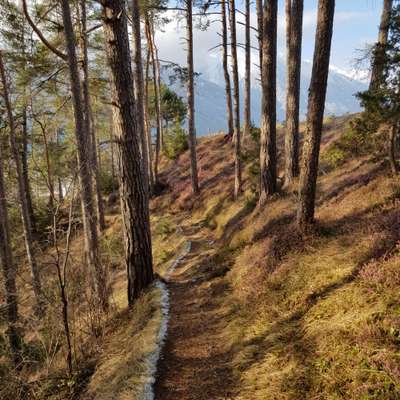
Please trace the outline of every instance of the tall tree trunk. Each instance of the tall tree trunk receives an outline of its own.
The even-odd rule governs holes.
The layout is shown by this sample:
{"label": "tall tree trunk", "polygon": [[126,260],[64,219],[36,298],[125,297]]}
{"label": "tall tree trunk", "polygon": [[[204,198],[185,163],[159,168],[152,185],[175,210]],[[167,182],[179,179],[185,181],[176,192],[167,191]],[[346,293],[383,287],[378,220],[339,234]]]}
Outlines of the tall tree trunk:
{"label": "tall tree trunk", "polygon": [[226,0],[222,0],[221,3],[222,32],[222,49],[223,67],[225,83],[226,99],[227,111],[228,133],[228,137],[233,137],[234,130],[233,123],[232,98],[230,77],[228,67],[228,45],[227,28],[226,5]]}
{"label": "tall tree trunk", "polygon": [[260,168],[261,172],[260,183],[260,205],[264,204],[267,198],[277,191],[277,161],[276,138],[276,68],[277,46],[277,0],[266,0],[264,4],[263,17],[263,39],[262,68],[262,115],[260,145]]}
{"label": "tall tree trunk", "polygon": [[299,173],[299,118],[300,96],[301,61],[302,39],[303,9],[303,0],[286,0],[286,30],[287,52],[286,109],[286,123],[285,146],[285,186],[289,186],[292,182],[294,177],[297,177]]}
{"label": "tall tree trunk", "polygon": [[154,189],[154,184],[153,161],[153,150],[152,146],[151,125],[149,119],[148,103],[149,87],[149,79],[150,57],[150,52],[149,45],[147,45],[146,63],[145,72],[145,85],[143,94],[144,94],[143,102],[144,104],[144,125],[148,151],[148,166],[149,176],[150,192],[152,193]]}
{"label": "tall tree trunk", "polygon": [[110,122],[109,120],[110,126],[110,140],[111,164],[112,185],[112,191],[116,190],[115,189],[115,183],[117,179],[115,170],[114,143],[115,139],[114,128],[114,118],[112,109],[110,108],[111,113],[110,116]]}
{"label": "tall tree trunk", "polygon": [[2,53],[0,49],[0,74],[3,87],[3,96],[5,104],[9,126],[10,137],[10,146],[13,158],[15,163],[17,176],[18,190],[22,219],[25,241],[28,263],[30,267],[32,278],[32,284],[36,302],[36,311],[39,316],[42,316],[44,311],[44,306],[43,297],[39,272],[35,257],[31,223],[26,195],[27,191],[23,177],[19,149],[17,144],[15,123],[8,91],[8,87]]}
{"label": "tall tree trunk", "polygon": [[143,170],[145,185],[149,190],[149,155],[148,142],[145,128],[144,117],[144,90],[143,73],[142,58],[141,39],[140,16],[140,9],[139,0],[132,0],[132,44],[134,56],[134,84],[135,102],[137,113],[137,128],[141,141],[141,150],[143,161]]}
{"label": "tall tree trunk", "polygon": [[392,126],[389,129],[388,153],[391,170],[391,171],[393,175],[397,175],[399,173],[399,169],[400,169],[397,161],[396,154],[397,141],[399,129],[399,124],[398,122],[394,122]]}
{"label": "tall tree trunk", "polygon": [[256,8],[257,20],[257,24],[258,36],[257,34],[259,48],[258,51],[259,57],[260,79],[261,81],[262,71],[262,44],[264,35],[263,32],[263,9],[262,0],[256,0]]}
{"label": "tall tree trunk", "polygon": [[105,229],[105,223],[103,199],[101,194],[99,170],[97,155],[97,138],[92,111],[89,87],[89,77],[87,33],[87,19],[86,4],[85,0],[79,0],[80,18],[80,36],[79,41],[81,54],[82,79],[85,130],[88,134],[89,150],[89,155],[91,160],[92,183],[96,207],[98,228],[99,232]]}
{"label": "tall tree trunk", "polygon": [[53,211],[54,205],[55,196],[54,189],[54,183],[52,169],[52,165],[51,165],[49,149],[46,129],[44,125],[43,124],[39,122],[39,124],[41,127],[42,134],[44,147],[45,156],[47,173],[47,185],[49,192],[49,197],[48,208]]}
{"label": "tall tree trunk", "polygon": [[105,35],[107,56],[111,70],[112,82],[113,111],[120,158],[120,190],[125,239],[125,254],[128,277],[128,299],[130,306],[139,295],[153,280],[152,257],[148,197],[148,190],[145,186],[141,163],[140,150],[140,139],[137,127],[133,82],[130,60],[130,55],[127,26],[127,18],[124,0],[103,0],[103,24]]}
{"label": "tall tree trunk", "polygon": [[151,26],[150,21],[148,16],[145,17],[145,23],[147,42],[150,49],[151,60],[153,73],[154,87],[155,104],[156,114],[156,144],[154,164],[154,176],[155,184],[159,183],[158,182],[158,171],[160,155],[162,137],[162,130],[161,111],[159,78],[157,65],[155,51],[155,45],[154,41],[153,30]]}
{"label": "tall tree trunk", "polygon": [[329,67],[335,5],[335,0],[319,0],[314,56],[312,74],[309,92],[307,120],[306,130],[304,139],[299,191],[299,201],[297,215],[297,222],[298,226],[301,231],[306,231],[309,225],[314,222],[315,201],[320,145],[322,131]]}
{"label": "tall tree trunk", "polygon": [[186,38],[188,47],[187,50],[187,67],[188,71],[187,92],[188,120],[188,139],[190,154],[191,176],[192,190],[196,195],[200,192],[198,180],[197,160],[196,151],[195,113],[194,98],[194,83],[193,50],[193,36],[192,7],[192,0],[186,0]]}
{"label": "tall tree trunk", "polygon": [[[10,236],[8,212],[7,207],[4,179],[2,147],[2,140],[0,143],[0,260],[3,272],[5,289],[5,294],[7,310],[7,322],[8,326],[7,333],[10,348],[14,364],[17,368],[21,361],[21,338],[18,329],[16,325],[18,321],[18,300],[16,284],[16,270],[13,258]],[[1,52],[0,57],[1,60]]]}
{"label": "tall tree trunk", "polygon": [[[36,218],[34,213],[31,188],[29,176],[28,157],[28,105],[27,86],[29,87],[29,94],[32,95],[32,89],[30,84],[25,86],[23,91],[24,95],[22,114],[22,138],[21,161],[23,178],[26,190],[26,195],[28,208],[28,212],[30,217],[32,232],[34,239],[37,235],[36,222]],[[25,36],[25,26],[26,26],[24,13],[22,13],[23,22],[22,23],[21,40],[22,48],[23,66],[22,64],[23,73],[26,74],[27,62],[27,44]],[[22,4],[19,5],[23,8]]]}
{"label": "tall tree trunk", "polygon": [[234,196],[236,200],[241,192],[242,183],[241,150],[240,114],[239,89],[238,67],[237,52],[236,27],[236,17],[235,0],[229,0],[229,14],[231,37],[231,46],[232,68],[233,90],[234,118],[234,134],[235,156],[235,173]]}
{"label": "tall tree trunk", "polygon": [[386,47],[388,42],[388,38],[390,23],[390,18],[392,10],[393,4],[393,0],[383,0],[383,7],[380,24],[379,31],[378,42],[376,43],[373,55],[371,71],[371,77],[369,89],[374,90],[378,89],[382,82],[385,59]]}
{"label": "tall tree trunk", "polygon": [[152,31],[152,41],[154,48],[155,65],[156,69],[156,76],[158,88],[158,102],[160,106],[160,150],[164,152],[165,145],[164,140],[165,140],[163,127],[162,125],[161,104],[162,104],[161,99],[161,70],[158,51],[158,48],[155,41],[155,34],[154,21],[151,27]]}
{"label": "tall tree trunk", "polygon": [[251,119],[251,48],[250,25],[250,0],[245,0],[245,79],[244,102],[244,132],[243,137],[249,137],[250,133]]}
{"label": "tall tree trunk", "polygon": [[108,297],[107,278],[99,257],[99,243],[97,231],[97,221],[93,198],[92,178],[90,168],[92,160],[89,154],[91,149],[89,138],[90,132],[86,131],[81,88],[75,44],[75,37],[72,24],[70,6],[68,0],[61,0],[63,22],[68,58],[68,63],[75,124],[75,133],[77,145],[78,171],[79,175],[83,222],[85,237],[85,249],[88,264],[94,275],[95,287],[100,304],[103,309],[107,309],[108,305]]}
{"label": "tall tree trunk", "polygon": [[[64,199],[63,192],[62,180],[60,176],[57,177],[58,185],[58,197],[60,205],[62,203]],[[57,149],[60,143],[59,134],[59,129],[57,129],[56,132],[56,141]]]}
{"label": "tall tree trunk", "polygon": [[22,111],[22,142],[21,157],[22,171],[24,183],[26,190],[26,194],[28,210],[29,216],[31,221],[32,233],[35,237],[37,232],[36,227],[36,221],[33,207],[32,194],[30,183],[29,175],[28,158],[28,133],[27,112],[27,108],[25,104]]}

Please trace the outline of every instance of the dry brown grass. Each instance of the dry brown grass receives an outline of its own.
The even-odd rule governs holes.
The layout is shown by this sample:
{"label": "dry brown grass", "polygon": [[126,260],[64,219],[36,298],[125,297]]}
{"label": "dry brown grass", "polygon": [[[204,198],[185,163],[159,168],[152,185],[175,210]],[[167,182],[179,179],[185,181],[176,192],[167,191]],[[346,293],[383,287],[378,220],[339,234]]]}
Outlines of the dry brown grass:
{"label": "dry brown grass", "polygon": [[[341,166],[321,175],[318,184],[317,207],[317,230],[306,239],[297,234],[293,221],[296,205],[296,193],[282,193],[271,199],[262,210],[255,203],[258,194],[254,191],[257,176],[254,172],[256,145],[248,142],[245,157],[244,192],[239,202],[232,202],[233,177],[232,145],[218,136],[198,140],[199,173],[202,191],[195,199],[191,193],[188,154],[183,154],[175,161],[162,160],[162,178],[169,186],[166,193],[151,201],[155,268],[161,275],[184,241],[184,234],[176,227],[183,227],[187,234],[193,226],[205,234],[198,237],[196,255],[181,270],[190,279],[195,275],[224,312],[219,338],[230,357],[227,367],[236,380],[235,399],[318,400],[396,400],[400,398],[400,292],[400,257],[398,247],[400,236],[400,181],[389,176],[386,166],[367,157],[349,159]],[[145,373],[143,359],[152,348],[159,319],[157,290],[151,290],[138,304],[135,313],[123,312],[126,302],[124,273],[120,259],[119,222],[116,218],[104,238],[105,258],[112,271],[116,314],[111,319],[96,371],[89,385],[89,393],[99,399],[135,397],[139,393],[140,382]],[[323,141],[323,151],[336,140],[346,125],[346,118],[328,120]],[[202,241],[205,236],[213,239],[204,247]],[[110,397],[113,389],[119,397]]]}
{"label": "dry brown grass", "polygon": [[108,328],[106,334],[106,338],[102,346],[102,353],[83,399],[107,400],[112,399],[118,400],[141,399],[144,382],[149,376],[147,358],[155,349],[157,342],[156,340],[158,333],[162,316],[160,306],[160,291],[156,288],[152,288],[137,301],[133,309],[116,316]]}
{"label": "dry brown grass", "polygon": [[[204,224],[212,229],[218,249],[214,259],[231,268],[225,279],[232,290],[220,295],[233,312],[222,334],[226,343],[226,352],[233,349],[234,355],[231,367],[239,381],[237,399],[319,399],[378,399],[383,400],[400,398],[399,352],[399,266],[397,247],[400,236],[400,213],[398,209],[400,185],[382,164],[367,157],[350,159],[341,166],[320,177],[317,201],[318,230],[308,238],[300,238],[293,224],[296,202],[295,194],[283,194],[271,200],[264,209],[248,207],[246,197],[250,195],[251,179],[248,166],[245,175],[245,193],[241,201],[233,203],[231,197],[233,173],[228,158],[224,162],[224,155],[231,150],[228,145],[222,146],[217,138],[207,142],[199,149],[207,174],[203,179],[203,192],[190,207],[193,221]],[[328,120],[323,142],[323,151],[340,136],[347,123],[347,118]],[[175,176],[170,176],[171,194],[178,199],[191,193],[180,194],[179,184],[176,191],[174,185],[187,172],[184,159]],[[175,174],[175,170],[169,169],[168,174]]]}

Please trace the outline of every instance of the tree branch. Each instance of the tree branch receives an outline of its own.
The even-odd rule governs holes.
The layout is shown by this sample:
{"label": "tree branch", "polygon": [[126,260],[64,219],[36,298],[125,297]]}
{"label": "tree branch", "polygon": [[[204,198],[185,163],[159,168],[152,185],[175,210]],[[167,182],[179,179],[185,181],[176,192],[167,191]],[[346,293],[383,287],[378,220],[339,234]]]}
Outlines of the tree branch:
{"label": "tree branch", "polygon": [[48,41],[40,30],[35,24],[33,20],[31,18],[28,11],[26,0],[22,0],[23,11],[26,18],[29,24],[33,30],[37,35],[44,45],[49,48],[52,52],[65,61],[67,61],[67,55],[62,52],[59,50]]}

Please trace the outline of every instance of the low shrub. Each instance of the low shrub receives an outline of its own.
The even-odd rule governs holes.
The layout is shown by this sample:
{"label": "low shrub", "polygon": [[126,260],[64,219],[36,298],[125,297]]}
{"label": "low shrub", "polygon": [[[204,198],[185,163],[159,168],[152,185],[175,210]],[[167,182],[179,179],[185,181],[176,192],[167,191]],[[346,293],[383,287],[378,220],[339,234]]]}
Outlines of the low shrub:
{"label": "low shrub", "polygon": [[100,189],[103,194],[108,195],[118,190],[119,186],[118,180],[113,177],[108,171],[101,171],[99,175],[99,179]]}
{"label": "low shrub", "polygon": [[372,125],[361,116],[354,119],[350,122],[342,135],[325,149],[321,156],[322,163],[329,169],[333,169],[338,167],[351,158],[367,154],[373,154],[377,155],[381,154],[384,150],[385,135],[382,135],[382,130],[378,130],[378,126]]}
{"label": "low shrub", "polygon": [[185,131],[180,124],[176,124],[173,128],[166,131],[164,135],[164,153],[166,157],[172,160],[178,158],[180,154],[181,154],[188,149],[188,136]]}

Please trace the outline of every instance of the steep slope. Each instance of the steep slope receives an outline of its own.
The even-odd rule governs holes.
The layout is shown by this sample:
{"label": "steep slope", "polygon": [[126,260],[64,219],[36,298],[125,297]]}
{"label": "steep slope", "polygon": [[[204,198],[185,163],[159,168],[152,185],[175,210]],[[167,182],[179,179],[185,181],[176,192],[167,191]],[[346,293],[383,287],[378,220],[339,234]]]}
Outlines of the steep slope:
{"label": "steep slope", "polygon": [[[253,399],[296,400],[300,399],[393,400],[400,398],[400,292],[400,254],[398,248],[400,237],[400,186],[397,178],[391,178],[384,158],[349,155],[339,165],[330,162],[331,150],[347,130],[348,117],[327,120],[323,139],[322,172],[319,178],[317,201],[317,227],[314,233],[304,238],[297,233],[294,223],[296,196],[294,192],[281,193],[270,200],[262,210],[257,205],[258,170],[255,143],[249,143],[244,154],[244,193],[238,201],[233,201],[233,148],[221,135],[201,139],[198,146],[199,170],[202,193],[195,199],[191,192],[188,154],[184,153],[175,161],[162,160],[162,178],[169,186],[165,193],[151,201],[156,267],[161,276],[168,276],[170,313],[166,341],[154,376],[148,366],[148,359],[157,344],[157,333],[161,326],[159,293],[153,288],[146,294],[131,313],[121,313],[110,326],[106,334],[107,338],[84,399],[152,399],[152,395],[142,389],[154,381],[155,398],[159,400],[176,399],[182,400]],[[178,257],[186,241],[193,243],[185,259]],[[175,268],[171,275],[167,272],[172,264]],[[123,293],[117,284],[115,293]],[[180,262],[170,264],[177,256]]]}
{"label": "steep slope", "polygon": [[[400,343],[400,263],[398,244],[400,237],[399,184],[397,179],[390,177],[386,162],[369,157],[349,158],[341,165],[320,176],[319,182],[317,219],[318,223],[315,233],[305,238],[298,235],[293,223],[297,196],[285,192],[273,199],[261,210],[256,205],[257,170],[252,148],[245,154],[246,170],[245,191],[240,201],[232,202],[233,177],[231,144],[223,144],[223,137],[201,139],[199,147],[199,161],[202,194],[194,200],[190,192],[186,153],[164,170],[164,178],[170,183],[170,192],[154,201],[153,210],[173,209],[175,216],[185,214],[184,223],[203,227],[210,239],[212,250],[203,247],[204,257],[181,268],[187,279],[202,283],[220,318],[219,334],[214,345],[219,354],[227,354],[222,373],[220,362],[210,363],[212,351],[192,359],[193,374],[185,368],[187,355],[174,362],[174,376],[193,376],[181,382],[181,399],[195,399],[208,398],[189,390],[197,370],[207,366],[213,374],[231,377],[215,398],[221,398],[223,390],[235,399],[400,399],[399,347]],[[346,119],[330,122],[325,133],[324,153],[329,152],[329,145],[338,140],[346,128]],[[195,340],[206,333],[201,330],[192,332],[193,346],[189,354],[199,354],[205,344]],[[164,397],[169,399],[175,389],[173,378],[167,383],[164,369],[161,373]],[[168,361],[172,349],[180,343],[180,338],[173,335],[163,357]],[[184,301],[185,313],[195,312],[196,297],[193,303]],[[213,393],[211,386],[203,391]]]}

